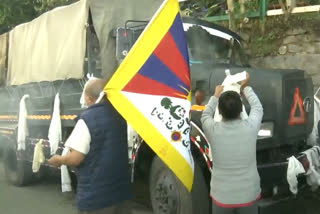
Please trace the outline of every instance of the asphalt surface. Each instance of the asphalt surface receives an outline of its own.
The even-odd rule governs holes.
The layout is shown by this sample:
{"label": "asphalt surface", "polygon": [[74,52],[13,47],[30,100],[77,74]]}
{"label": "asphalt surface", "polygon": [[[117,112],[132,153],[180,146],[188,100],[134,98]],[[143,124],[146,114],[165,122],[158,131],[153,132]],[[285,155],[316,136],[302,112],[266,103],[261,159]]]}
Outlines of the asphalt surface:
{"label": "asphalt surface", "polygon": [[[32,184],[28,186],[22,187],[16,187],[11,185],[6,182],[4,177],[3,168],[1,161],[0,162],[0,214],[70,214],[78,214],[75,205],[75,193],[62,193],[61,188],[59,182],[59,177],[55,176],[48,176],[43,179]],[[133,201],[127,204],[127,210],[131,210],[133,214],[152,214],[151,209],[145,206]],[[128,212],[122,213],[127,214]]]}
{"label": "asphalt surface", "polygon": [[[5,181],[1,159],[0,156],[0,214],[44,214],[42,213],[51,214],[76,214],[77,212],[75,205],[75,193],[62,193],[58,176],[51,175],[24,187],[15,187]],[[316,193],[299,194],[298,198],[294,199],[294,202],[289,205],[284,202],[284,209],[278,209],[266,212],[265,214],[320,214],[320,190]],[[130,201],[127,206],[127,211],[131,210],[132,214],[152,214],[152,211],[150,207],[149,197],[146,192],[147,192],[142,181],[141,184],[133,186],[135,197],[134,201]],[[123,214],[129,213],[128,211]]]}

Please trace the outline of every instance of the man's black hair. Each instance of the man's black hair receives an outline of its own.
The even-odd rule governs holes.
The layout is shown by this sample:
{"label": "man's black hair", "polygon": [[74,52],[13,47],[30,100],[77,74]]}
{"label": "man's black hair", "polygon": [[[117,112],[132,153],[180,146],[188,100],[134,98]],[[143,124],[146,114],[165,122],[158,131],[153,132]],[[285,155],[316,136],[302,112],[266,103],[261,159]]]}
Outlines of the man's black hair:
{"label": "man's black hair", "polygon": [[227,120],[231,120],[235,119],[239,117],[241,112],[242,112],[242,102],[240,96],[237,92],[232,91],[228,91],[223,93],[222,93],[219,99],[218,109],[223,118]]}

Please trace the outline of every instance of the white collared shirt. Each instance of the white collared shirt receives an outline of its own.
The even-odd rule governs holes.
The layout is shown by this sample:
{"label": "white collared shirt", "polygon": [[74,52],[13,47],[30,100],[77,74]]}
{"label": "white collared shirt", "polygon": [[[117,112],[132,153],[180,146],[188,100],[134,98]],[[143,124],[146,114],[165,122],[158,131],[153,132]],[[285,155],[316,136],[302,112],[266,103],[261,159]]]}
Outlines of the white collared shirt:
{"label": "white collared shirt", "polygon": [[80,119],[76,124],[72,132],[69,137],[65,143],[65,146],[77,151],[85,155],[89,153],[90,148],[91,136],[88,128],[84,120]]}

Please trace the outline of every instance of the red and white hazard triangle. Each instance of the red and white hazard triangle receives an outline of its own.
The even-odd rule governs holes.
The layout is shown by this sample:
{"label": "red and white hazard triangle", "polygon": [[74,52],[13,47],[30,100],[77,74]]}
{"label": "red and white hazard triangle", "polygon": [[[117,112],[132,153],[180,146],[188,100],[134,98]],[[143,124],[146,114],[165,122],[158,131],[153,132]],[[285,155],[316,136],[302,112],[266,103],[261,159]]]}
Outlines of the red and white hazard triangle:
{"label": "red and white hazard triangle", "polygon": [[[289,125],[293,125],[304,124],[306,121],[305,117],[305,113],[302,100],[300,94],[299,88],[296,88],[295,91],[293,99],[292,107],[291,108],[288,123]],[[299,113],[297,117],[296,114],[296,113],[298,107]]]}

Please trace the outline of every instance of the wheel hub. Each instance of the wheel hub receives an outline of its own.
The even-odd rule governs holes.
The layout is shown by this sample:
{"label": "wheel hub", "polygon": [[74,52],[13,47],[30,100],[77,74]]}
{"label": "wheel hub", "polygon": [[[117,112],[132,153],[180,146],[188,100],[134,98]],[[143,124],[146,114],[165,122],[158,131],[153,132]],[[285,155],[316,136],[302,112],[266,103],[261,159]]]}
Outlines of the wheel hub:
{"label": "wheel hub", "polygon": [[160,213],[167,214],[173,214],[177,213],[177,205],[179,198],[179,196],[175,186],[174,178],[171,177],[173,176],[165,175],[161,175],[158,180],[155,190],[155,198],[157,205],[156,205]]}

